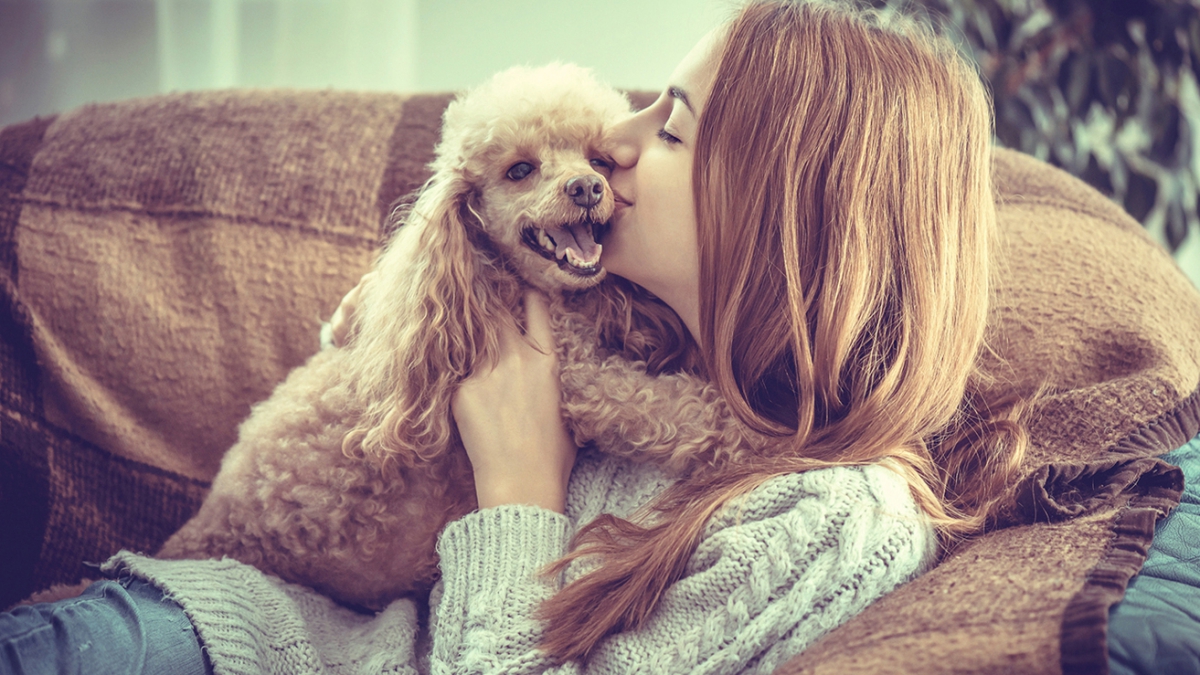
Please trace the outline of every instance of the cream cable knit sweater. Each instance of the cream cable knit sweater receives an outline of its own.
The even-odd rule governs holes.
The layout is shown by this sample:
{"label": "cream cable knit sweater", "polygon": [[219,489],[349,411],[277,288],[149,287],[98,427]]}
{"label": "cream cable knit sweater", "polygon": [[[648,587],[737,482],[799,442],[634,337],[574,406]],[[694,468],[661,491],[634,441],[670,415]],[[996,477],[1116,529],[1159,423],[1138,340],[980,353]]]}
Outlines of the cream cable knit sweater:
{"label": "cream cable knit sweater", "polygon": [[[656,469],[592,452],[582,452],[571,478],[566,516],[532,506],[503,506],[475,512],[447,526],[439,541],[443,578],[431,594],[428,625],[413,601],[399,600],[374,617],[355,613],[307,589],[279,581],[236,561],[162,561],[122,551],[104,566],[111,574],[130,574],[152,580],[183,606],[197,628],[216,673],[275,673],[290,675],[314,673],[767,673],[901,583],[924,571],[934,559],[935,537],[899,475],[882,466],[834,468],[775,478],[752,492],[738,507],[711,522],[682,579],[669,589],[654,616],[642,630],[608,637],[586,664],[572,663],[553,668],[536,648],[541,630],[530,614],[559,584],[538,579],[535,572],[564,553],[575,527],[605,512],[625,517],[663,490],[670,481]],[[585,570],[578,563],[565,573],[566,581]]]}

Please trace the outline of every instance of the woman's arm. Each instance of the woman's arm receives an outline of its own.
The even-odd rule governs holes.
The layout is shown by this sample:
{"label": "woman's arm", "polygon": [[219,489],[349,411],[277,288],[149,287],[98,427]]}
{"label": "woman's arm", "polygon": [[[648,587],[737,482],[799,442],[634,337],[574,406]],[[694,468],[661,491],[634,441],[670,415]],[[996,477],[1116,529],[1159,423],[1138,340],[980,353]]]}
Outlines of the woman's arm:
{"label": "woman's arm", "polygon": [[711,522],[683,578],[669,589],[660,606],[641,630],[609,636],[586,663],[555,666],[537,649],[542,627],[533,617],[538,606],[560,588],[559,580],[538,578],[537,571],[565,551],[571,528],[564,516],[524,505],[483,510],[448,525],[440,540],[443,580],[432,599],[433,672],[518,673],[688,673],[769,672],[890,590],[924,570],[933,558],[934,534],[914,504],[904,480],[884,467],[837,467],[779,477],[764,484]]}

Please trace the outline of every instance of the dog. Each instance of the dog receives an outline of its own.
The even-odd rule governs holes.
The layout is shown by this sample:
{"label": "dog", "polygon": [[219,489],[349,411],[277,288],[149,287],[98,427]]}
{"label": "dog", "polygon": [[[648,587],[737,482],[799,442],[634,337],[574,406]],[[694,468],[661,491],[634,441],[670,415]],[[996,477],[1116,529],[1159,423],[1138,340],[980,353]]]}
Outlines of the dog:
{"label": "dog", "polygon": [[614,207],[606,129],[631,113],[629,100],[577,65],[507,69],[448,105],[431,177],[412,204],[393,214],[399,224],[365,279],[346,346],[323,350],[291,373],[242,425],[199,512],[163,545],[157,556],[169,559],[231,557],[290,581],[307,585],[347,605],[376,611],[400,596],[426,594],[438,577],[435,539],[445,524],[477,508],[471,468],[450,414],[450,399],[460,382],[496,356],[501,328],[522,323],[521,297],[529,285],[549,294],[562,382],[564,420],[578,444],[595,443],[604,451],[655,462],[682,476],[712,469],[762,444],[762,438],[736,421],[715,389],[686,367],[687,349],[668,336],[684,334],[675,314],[645,292],[606,274],[601,262],[603,234]]}

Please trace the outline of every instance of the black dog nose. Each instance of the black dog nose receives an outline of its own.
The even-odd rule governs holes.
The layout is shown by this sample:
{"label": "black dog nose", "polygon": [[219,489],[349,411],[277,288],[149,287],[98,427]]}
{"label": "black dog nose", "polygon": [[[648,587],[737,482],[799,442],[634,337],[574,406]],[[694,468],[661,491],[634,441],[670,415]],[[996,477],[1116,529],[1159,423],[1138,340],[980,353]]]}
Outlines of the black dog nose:
{"label": "black dog nose", "polygon": [[600,202],[604,193],[604,181],[597,175],[580,175],[567,180],[565,187],[565,191],[575,204],[584,208],[591,208]]}

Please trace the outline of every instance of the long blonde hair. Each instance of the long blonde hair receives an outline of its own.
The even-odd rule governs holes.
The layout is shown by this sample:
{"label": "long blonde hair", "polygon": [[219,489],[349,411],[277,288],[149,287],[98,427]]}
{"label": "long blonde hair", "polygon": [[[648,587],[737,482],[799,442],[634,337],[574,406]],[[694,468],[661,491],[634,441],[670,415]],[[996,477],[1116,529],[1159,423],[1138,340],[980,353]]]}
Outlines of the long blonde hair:
{"label": "long blonde hair", "polygon": [[702,366],[743,422],[779,438],[781,450],[705,478],[677,483],[658,500],[641,523],[606,517],[580,530],[572,553],[551,569],[558,571],[574,558],[591,557],[599,566],[557,593],[541,610],[547,626],[542,648],[563,660],[584,657],[609,633],[638,628],[683,570],[709,517],[771,476],[823,467],[884,462],[901,473],[946,543],[982,529],[1022,458],[1027,439],[1019,421],[1022,402],[987,400],[988,379],[979,366],[987,320],[996,220],[991,174],[992,115],[989,97],[978,75],[949,42],[912,17],[820,2],[772,1],[749,4],[729,25],[713,88],[700,119],[693,174],[700,252],[700,341]]}

